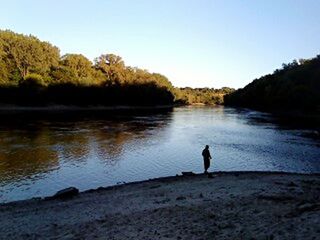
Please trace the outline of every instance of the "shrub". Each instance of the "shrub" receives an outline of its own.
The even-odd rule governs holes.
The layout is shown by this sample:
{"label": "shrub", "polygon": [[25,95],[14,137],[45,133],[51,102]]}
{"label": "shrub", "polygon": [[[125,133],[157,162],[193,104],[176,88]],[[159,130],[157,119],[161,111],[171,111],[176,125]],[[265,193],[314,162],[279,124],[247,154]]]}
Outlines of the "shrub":
{"label": "shrub", "polygon": [[23,79],[19,82],[19,85],[25,87],[46,87],[47,85],[47,84],[41,75],[33,73],[32,73],[30,74],[29,74]]}

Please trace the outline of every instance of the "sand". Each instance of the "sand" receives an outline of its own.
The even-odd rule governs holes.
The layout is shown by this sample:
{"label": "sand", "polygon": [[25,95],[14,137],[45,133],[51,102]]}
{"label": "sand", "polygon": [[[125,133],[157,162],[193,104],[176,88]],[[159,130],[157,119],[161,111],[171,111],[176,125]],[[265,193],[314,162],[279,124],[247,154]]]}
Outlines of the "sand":
{"label": "sand", "polygon": [[215,173],[213,178],[209,178],[204,175],[171,177],[127,184],[83,192],[69,200],[31,200],[9,203],[0,205],[0,239],[189,239],[316,239],[320,239],[320,175],[309,175],[277,173],[247,172]]}

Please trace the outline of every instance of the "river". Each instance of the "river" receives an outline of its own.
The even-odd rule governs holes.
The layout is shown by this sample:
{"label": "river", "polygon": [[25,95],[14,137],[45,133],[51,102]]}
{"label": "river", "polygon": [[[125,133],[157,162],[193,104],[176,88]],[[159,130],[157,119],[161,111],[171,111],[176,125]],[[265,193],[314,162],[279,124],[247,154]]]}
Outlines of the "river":
{"label": "river", "polygon": [[211,171],[280,171],[306,173],[320,173],[320,142],[307,136],[314,130],[308,129],[294,128],[281,124],[270,114],[250,110],[220,107],[179,107],[171,110],[151,113],[128,114],[113,112],[109,114],[98,114],[91,112],[84,114],[48,114],[18,113],[3,117],[0,128],[0,202],[5,202],[52,195],[57,191],[70,186],[74,186],[82,190],[153,178],[179,174],[183,171],[203,172],[203,163],[201,152],[205,145],[209,145],[212,157]]}

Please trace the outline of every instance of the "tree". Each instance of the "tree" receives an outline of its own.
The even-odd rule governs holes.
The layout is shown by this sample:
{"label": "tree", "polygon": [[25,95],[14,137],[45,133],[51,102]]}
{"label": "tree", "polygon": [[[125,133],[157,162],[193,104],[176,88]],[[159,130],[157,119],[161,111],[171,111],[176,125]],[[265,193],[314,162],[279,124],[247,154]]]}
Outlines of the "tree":
{"label": "tree", "polygon": [[113,54],[102,54],[101,56],[95,59],[95,65],[96,69],[100,70],[106,77],[106,81],[107,80],[106,84],[119,84],[125,81],[126,70],[125,65],[121,57],[118,56]]}
{"label": "tree", "polygon": [[93,73],[92,64],[90,60],[89,60],[81,54],[67,54],[61,57],[60,65],[64,66],[70,69],[74,74],[77,78],[88,78],[92,77],[92,71]]}
{"label": "tree", "polygon": [[8,68],[4,60],[5,54],[3,47],[3,43],[0,38],[0,83],[1,85],[7,83],[9,80],[9,73]]}
{"label": "tree", "polygon": [[[31,35],[28,36],[14,33],[8,30],[4,31],[0,31],[0,40],[2,43],[2,52],[4,52],[3,60],[13,67],[17,69],[19,73],[21,78],[24,78],[31,72],[42,74],[47,74],[51,66],[57,66],[59,59],[59,49],[53,46],[47,42],[43,42]],[[14,72],[14,69],[11,69],[11,72]]]}
{"label": "tree", "polygon": [[51,71],[50,72],[50,76],[52,80],[50,83],[51,85],[62,84],[76,84],[75,80],[77,77],[73,71],[69,68],[64,66],[59,66],[57,67],[52,67]]}
{"label": "tree", "polygon": [[247,107],[271,111],[277,111],[281,110],[290,111],[294,110],[305,111],[311,111],[316,112],[320,110],[320,61],[320,57],[315,58],[306,60],[306,59],[299,60],[299,64],[296,60],[288,64],[283,64],[281,69],[276,70],[271,74],[266,75],[256,79],[246,86],[245,87],[225,96],[225,103],[228,105]]}
{"label": "tree", "polygon": [[92,104],[110,105],[114,104],[143,105],[168,104],[173,103],[173,94],[174,88],[168,79],[163,75],[156,73],[151,73],[146,70],[135,67],[127,67],[121,57],[113,54],[104,54],[95,59],[94,66],[91,61],[81,54],[66,54],[60,58],[59,49],[47,42],[40,41],[39,39],[31,35],[18,34],[8,30],[4,31],[0,31],[0,101],[9,103],[33,105],[58,104],[71,104],[88,105]]}

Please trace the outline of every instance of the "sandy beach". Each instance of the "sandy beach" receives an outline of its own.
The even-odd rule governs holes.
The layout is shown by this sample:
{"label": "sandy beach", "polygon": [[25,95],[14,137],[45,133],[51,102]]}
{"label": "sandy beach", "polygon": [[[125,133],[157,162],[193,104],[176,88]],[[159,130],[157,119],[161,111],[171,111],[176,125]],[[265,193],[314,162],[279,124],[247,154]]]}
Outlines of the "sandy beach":
{"label": "sandy beach", "polygon": [[279,173],[251,172],[236,172],[224,173],[213,173],[213,179],[203,175],[169,177],[99,189],[86,191],[68,200],[54,199],[36,199],[9,203],[0,205],[0,239],[291,239],[320,239],[320,175],[310,175]]}

